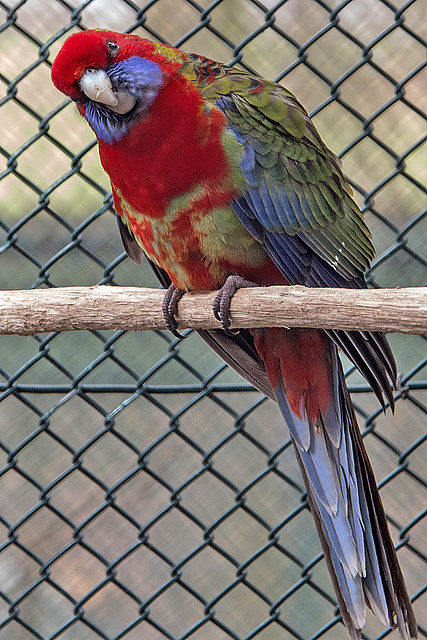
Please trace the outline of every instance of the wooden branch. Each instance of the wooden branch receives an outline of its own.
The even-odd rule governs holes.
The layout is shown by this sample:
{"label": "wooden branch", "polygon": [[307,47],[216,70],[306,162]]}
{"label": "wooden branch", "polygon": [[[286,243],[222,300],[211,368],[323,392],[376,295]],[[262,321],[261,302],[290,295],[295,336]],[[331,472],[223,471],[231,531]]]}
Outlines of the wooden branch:
{"label": "wooden branch", "polygon": [[[231,310],[234,328],[276,326],[396,332],[418,334],[427,333],[427,288],[385,289],[377,290],[317,289],[298,286],[282,287],[270,287],[239,290],[232,301]],[[93,286],[0,292],[0,334],[12,334],[27,335],[44,332],[95,329],[129,329],[140,330],[165,328],[161,307],[165,290],[156,289],[104,286]],[[212,304],[216,293],[187,293],[179,303],[178,328],[215,328],[219,326],[212,313]]]}

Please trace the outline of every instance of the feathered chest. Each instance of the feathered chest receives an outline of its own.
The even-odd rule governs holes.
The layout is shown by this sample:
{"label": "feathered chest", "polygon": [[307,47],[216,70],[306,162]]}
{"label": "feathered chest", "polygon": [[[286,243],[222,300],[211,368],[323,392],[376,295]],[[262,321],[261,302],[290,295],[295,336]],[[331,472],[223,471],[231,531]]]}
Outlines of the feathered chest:
{"label": "feathered chest", "polygon": [[164,216],[167,208],[176,197],[184,196],[202,184],[212,189],[231,194],[239,187],[232,184],[235,179],[235,167],[239,166],[242,153],[241,146],[227,130],[227,120],[220,110],[206,103],[193,85],[180,79],[170,81],[161,91],[145,117],[135,121],[130,133],[112,145],[99,139],[99,146],[101,161],[111,180],[113,187],[120,190],[125,199],[134,209],[154,218]]}
{"label": "feathered chest", "polygon": [[159,95],[148,117],[134,126],[130,135],[114,145],[100,144],[101,160],[111,179],[117,211],[149,258],[167,271],[175,285],[187,289],[210,289],[221,285],[228,274],[249,257],[254,265],[266,260],[264,250],[241,223],[230,205],[248,186],[240,167],[244,148],[227,126],[227,120],[220,110],[205,103],[194,88],[171,82]]}
{"label": "feathered chest", "polygon": [[245,263],[255,269],[266,262],[266,255],[262,247],[241,223],[230,205],[230,193],[216,190],[210,190],[204,185],[199,185],[189,192],[171,200],[161,216],[154,217],[132,207],[124,197],[120,190],[114,189],[115,206],[117,211],[147,256],[167,272],[175,286],[189,290],[207,290],[219,288],[231,273],[243,271]]}

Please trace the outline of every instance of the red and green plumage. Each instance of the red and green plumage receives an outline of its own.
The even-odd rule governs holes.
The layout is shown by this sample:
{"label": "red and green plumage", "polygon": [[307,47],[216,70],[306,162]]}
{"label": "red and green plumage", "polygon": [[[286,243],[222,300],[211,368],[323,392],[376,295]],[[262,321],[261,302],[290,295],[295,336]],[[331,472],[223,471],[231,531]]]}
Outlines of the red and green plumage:
{"label": "red and green plumage", "polygon": [[[139,263],[143,251],[150,259],[163,284],[186,290],[217,290],[234,274],[261,285],[290,284],[359,288],[365,286],[363,274],[373,255],[369,233],[333,153],[325,146],[302,106],[284,87],[193,54],[186,53],[133,36],[103,31],[87,31],[68,38],[51,69],[54,84],[73,99],[96,133],[102,165],[110,177],[122,237],[129,255]],[[234,337],[219,330],[200,334],[227,362],[270,397],[276,399],[289,428],[345,624],[353,640],[360,637],[367,605],[385,622],[398,627],[403,638],[416,637],[416,625],[367,456],[360,437],[337,355],[338,344],[367,378],[384,406],[383,393],[393,405],[392,383],[396,375],[394,359],[382,334],[276,328],[244,331]]]}

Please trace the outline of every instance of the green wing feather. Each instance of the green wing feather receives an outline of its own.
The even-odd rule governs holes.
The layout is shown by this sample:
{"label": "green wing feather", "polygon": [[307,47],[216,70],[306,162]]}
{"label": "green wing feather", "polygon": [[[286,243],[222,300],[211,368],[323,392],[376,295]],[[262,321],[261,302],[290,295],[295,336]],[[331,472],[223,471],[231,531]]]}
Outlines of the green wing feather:
{"label": "green wing feather", "polygon": [[[260,241],[291,282],[310,286],[365,287],[364,273],[374,255],[370,232],[352,195],[352,189],[343,176],[338,158],[323,142],[304,108],[290,91],[278,84],[191,54],[183,70],[199,89],[207,102],[221,109],[226,115],[230,129],[245,149],[241,168],[247,180],[247,189],[233,206],[241,221]],[[338,344],[368,380],[383,406],[382,391],[393,407],[394,400],[389,378],[395,383],[397,373],[393,355],[383,335],[354,332],[328,331],[328,335]]]}
{"label": "green wing feather", "polygon": [[[219,107],[225,113],[231,129],[244,139],[245,146],[253,149],[254,161],[252,170],[245,173],[251,188],[268,195],[254,213],[260,224],[271,233],[297,235],[336,272],[350,280],[362,274],[369,265],[374,253],[370,233],[352,196],[352,190],[342,174],[339,161],[333,152],[325,145],[304,108],[290,91],[276,83],[258,78],[238,69],[227,67],[192,54],[186,68],[189,77],[199,88],[206,101]],[[285,195],[291,206],[287,215],[283,203]],[[264,181],[266,188],[260,189]]]}

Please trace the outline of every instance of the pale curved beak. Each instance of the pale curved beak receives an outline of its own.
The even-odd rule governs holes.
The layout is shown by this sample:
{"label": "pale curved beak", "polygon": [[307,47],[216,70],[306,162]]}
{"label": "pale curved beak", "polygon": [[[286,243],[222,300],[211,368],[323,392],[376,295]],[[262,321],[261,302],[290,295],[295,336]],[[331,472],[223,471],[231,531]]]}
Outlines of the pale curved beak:
{"label": "pale curved beak", "polygon": [[111,82],[107,73],[103,69],[87,69],[80,81],[80,87],[88,98],[92,100],[105,105],[111,110],[119,114],[127,114],[134,106],[137,100],[130,93],[113,91]]}
{"label": "pale curved beak", "polygon": [[106,72],[101,69],[88,69],[84,74],[80,81],[81,88],[88,98],[106,105],[110,107],[114,107],[118,105],[118,98],[113,92],[111,82]]}

